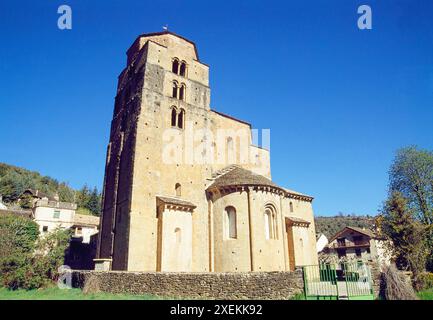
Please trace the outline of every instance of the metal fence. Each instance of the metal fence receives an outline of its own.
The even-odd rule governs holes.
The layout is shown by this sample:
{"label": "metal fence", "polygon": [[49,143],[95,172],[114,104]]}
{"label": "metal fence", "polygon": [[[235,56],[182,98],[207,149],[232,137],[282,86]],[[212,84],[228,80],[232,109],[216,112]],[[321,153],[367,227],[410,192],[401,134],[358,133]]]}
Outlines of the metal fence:
{"label": "metal fence", "polygon": [[331,264],[326,264],[307,266],[303,267],[304,286],[305,298],[308,300],[373,300],[374,298],[369,267],[365,264],[361,262],[353,263]]}

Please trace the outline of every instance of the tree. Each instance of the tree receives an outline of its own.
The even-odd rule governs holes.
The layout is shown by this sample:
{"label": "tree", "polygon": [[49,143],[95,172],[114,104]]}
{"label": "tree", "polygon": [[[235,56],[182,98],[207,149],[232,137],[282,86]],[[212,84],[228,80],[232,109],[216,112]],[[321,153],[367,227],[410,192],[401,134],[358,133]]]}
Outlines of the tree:
{"label": "tree", "polygon": [[87,204],[87,208],[91,211],[93,215],[95,215],[99,216],[101,211],[101,197],[96,187],[94,187],[94,188],[89,196],[89,198]]}
{"label": "tree", "polygon": [[433,151],[419,149],[416,147],[407,147],[398,150],[395,158],[390,170],[390,181],[389,185],[390,189],[390,193],[397,191],[401,193],[408,201],[408,207],[412,209],[413,214],[416,219],[426,226],[426,240],[431,252],[429,256],[429,269],[433,268]]}
{"label": "tree", "polygon": [[390,249],[395,260],[397,267],[404,270],[410,270],[414,273],[415,277],[425,270],[426,260],[428,253],[425,234],[426,228],[424,225],[414,219],[412,209],[408,207],[408,200],[398,191],[392,193],[386,202],[383,209],[383,213],[380,219],[376,219],[379,223],[379,229],[386,238],[390,240],[392,244],[389,249]]}

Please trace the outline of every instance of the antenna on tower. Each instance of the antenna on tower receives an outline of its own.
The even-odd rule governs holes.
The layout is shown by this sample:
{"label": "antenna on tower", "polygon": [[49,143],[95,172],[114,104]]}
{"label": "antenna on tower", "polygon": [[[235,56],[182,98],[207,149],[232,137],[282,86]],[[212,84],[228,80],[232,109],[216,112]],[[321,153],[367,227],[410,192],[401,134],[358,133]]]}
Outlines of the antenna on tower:
{"label": "antenna on tower", "polygon": [[168,24],[166,24],[162,27],[164,31],[168,31]]}

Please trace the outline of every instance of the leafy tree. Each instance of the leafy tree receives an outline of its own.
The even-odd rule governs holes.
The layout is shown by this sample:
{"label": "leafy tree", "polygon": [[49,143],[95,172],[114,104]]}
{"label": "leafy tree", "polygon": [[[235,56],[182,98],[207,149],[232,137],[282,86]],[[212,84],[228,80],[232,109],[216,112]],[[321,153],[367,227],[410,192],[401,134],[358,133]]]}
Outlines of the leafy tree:
{"label": "leafy tree", "polygon": [[428,253],[425,238],[426,227],[418,221],[413,218],[413,209],[409,208],[407,199],[399,192],[394,191],[384,205],[382,217],[377,220],[379,224],[379,228],[385,237],[390,240],[392,244],[389,248],[393,254],[396,264],[399,269],[410,269],[416,276],[425,270],[426,260]]}
{"label": "leafy tree", "polygon": [[41,238],[38,238],[39,233],[37,224],[28,218],[13,216],[0,216],[0,284],[12,289],[32,289],[39,288],[57,279],[58,275],[57,270],[63,264],[65,252],[69,244],[70,234],[70,230],[63,230],[59,229]]}
{"label": "leafy tree", "polygon": [[390,181],[389,185],[391,194],[396,191],[400,192],[408,201],[407,204],[413,214],[414,218],[421,222],[427,228],[425,234],[428,247],[430,248],[429,261],[428,266],[431,271],[433,268],[433,151],[419,149],[412,146],[398,150],[390,170]]}
{"label": "leafy tree", "polygon": [[94,187],[94,188],[90,194],[89,197],[87,205],[87,207],[93,214],[94,215],[100,215],[101,209],[101,197],[96,187]]}

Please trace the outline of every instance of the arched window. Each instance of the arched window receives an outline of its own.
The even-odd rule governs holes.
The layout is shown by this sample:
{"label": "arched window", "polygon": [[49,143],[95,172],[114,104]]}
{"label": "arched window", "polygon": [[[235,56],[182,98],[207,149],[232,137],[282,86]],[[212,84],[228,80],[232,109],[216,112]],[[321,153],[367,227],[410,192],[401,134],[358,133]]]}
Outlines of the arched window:
{"label": "arched window", "polygon": [[277,228],[277,224],[276,213],[273,207],[269,206],[268,205],[265,209],[264,216],[265,238],[268,239],[277,239],[278,232]]}
{"label": "arched window", "polygon": [[179,62],[177,58],[174,58],[172,64],[172,72],[176,74],[178,74],[179,70]]}
{"label": "arched window", "polygon": [[186,88],[185,84],[181,84],[181,85],[179,89],[179,99],[181,100],[185,100],[184,97],[185,99],[185,94]]}
{"label": "arched window", "polygon": [[178,85],[176,81],[173,82],[173,87],[172,96],[173,98],[177,98],[178,96]]}
{"label": "arched window", "polygon": [[175,107],[172,107],[171,116],[171,126],[175,127],[176,125],[177,112]]}
{"label": "arched window", "polygon": [[178,128],[183,129],[184,127],[184,117],[185,113],[184,109],[181,109],[181,110],[178,115],[178,124],[177,122]]}
{"label": "arched window", "polygon": [[180,197],[181,195],[181,185],[180,183],[176,183],[175,188],[176,196]]}
{"label": "arched window", "polygon": [[236,215],[236,211],[234,207],[229,206],[225,209],[224,216],[224,229],[223,227],[224,233],[224,238],[227,239],[236,239],[237,237],[237,226]]}
{"label": "arched window", "polygon": [[180,243],[181,241],[181,229],[179,228],[175,228],[174,232],[175,234],[175,239],[176,243]]}
{"label": "arched window", "polygon": [[291,201],[289,205],[290,208],[290,212],[294,212],[293,205],[293,204]]}
{"label": "arched window", "polygon": [[181,76],[185,77],[186,75],[186,62],[184,61],[182,61],[180,65],[180,76]]}

